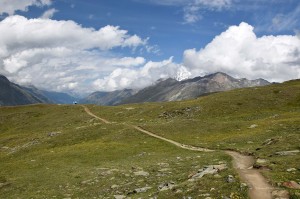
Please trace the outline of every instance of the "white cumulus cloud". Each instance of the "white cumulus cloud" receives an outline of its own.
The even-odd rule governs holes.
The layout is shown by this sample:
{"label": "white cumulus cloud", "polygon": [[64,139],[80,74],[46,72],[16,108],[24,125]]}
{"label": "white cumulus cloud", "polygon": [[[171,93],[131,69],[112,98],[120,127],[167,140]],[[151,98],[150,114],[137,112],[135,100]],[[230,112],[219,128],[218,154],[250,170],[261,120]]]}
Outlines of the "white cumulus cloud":
{"label": "white cumulus cloud", "polygon": [[294,78],[300,78],[300,41],[299,37],[291,35],[265,36],[257,37],[253,30],[254,28],[250,25],[244,22],[237,26],[231,26],[224,32],[217,36],[206,46],[198,51],[195,49],[189,49],[184,52],[184,64],[194,76],[217,72],[221,71],[237,77],[246,77],[252,79],[261,77],[271,81],[282,81]]}
{"label": "white cumulus cloud", "polygon": [[49,19],[53,17],[56,12],[57,14],[58,10],[54,8],[52,8],[47,10],[42,14],[43,15],[39,18]]}
{"label": "white cumulus cloud", "polygon": [[5,13],[11,15],[12,15],[18,10],[23,11],[27,11],[29,6],[37,6],[41,7],[43,6],[47,6],[51,5],[52,0],[1,0],[0,3],[0,15],[4,14]]}
{"label": "white cumulus cloud", "polygon": [[159,62],[155,62],[149,61],[143,66],[137,69],[119,68],[115,69],[112,73],[107,76],[103,78],[98,79],[94,81],[94,85],[96,90],[106,90],[110,91],[115,90],[127,88],[132,88],[139,89],[148,86],[157,81],[157,79],[163,78],[163,79],[171,77],[172,78],[177,78],[181,80],[188,78],[190,74],[189,73],[184,66],[177,64],[172,61],[173,57]]}
{"label": "white cumulus cloud", "polygon": [[92,89],[92,82],[97,79],[109,74],[117,68],[133,68],[144,64],[146,60],[142,57],[124,57],[111,53],[112,48],[130,48],[134,49],[138,47],[146,48],[147,44],[147,39],[143,39],[136,35],[130,35],[127,30],[123,30],[116,26],[112,26],[108,25],[97,30],[92,28],[86,28],[72,21],[60,21],[40,18],[36,19],[28,19],[22,16],[14,15],[6,18],[0,22],[0,73],[5,75],[13,81],[23,84],[25,83],[32,84],[45,89],[61,91],[75,90],[79,92],[90,92]]}

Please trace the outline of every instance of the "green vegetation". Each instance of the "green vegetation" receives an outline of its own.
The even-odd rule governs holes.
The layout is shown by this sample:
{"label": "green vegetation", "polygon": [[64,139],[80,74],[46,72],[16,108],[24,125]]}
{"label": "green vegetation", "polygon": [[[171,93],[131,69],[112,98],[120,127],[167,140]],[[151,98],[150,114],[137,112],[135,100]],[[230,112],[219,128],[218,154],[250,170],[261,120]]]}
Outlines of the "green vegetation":
{"label": "green vegetation", "polygon": [[[184,150],[162,141],[148,136],[124,124],[132,124],[140,126],[154,133],[185,144],[216,149],[231,149],[252,154],[258,158],[267,160],[262,166],[257,162],[258,167],[268,168],[262,172],[271,182],[274,186],[282,188],[282,182],[293,180],[300,183],[300,152],[290,156],[275,155],[281,151],[300,150],[300,81],[292,81],[282,84],[276,84],[265,87],[241,89],[209,95],[193,100],[176,102],[135,104],[114,107],[88,106],[93,113],[112,122],[111,124],[104,124],[88,115],[81,106],[40,105],[11,107],[0,107],[0,198],[111,198],[115,195],[125,195],[132,198],[149,198],[157,196],[159,198],[182,198],[186,197],[201,198],[220,198],[224,196],[237,195],[241,198],[247,198],[247,191],[245,187],[241,187],[238,177],[231,165],[231,158],[221,151],[205,153]],[[206,165],[215,165],[225,162],[229,168],[214,175],[207,175],[194,181],[189,181],[190,176]],[[159,191],[158,187],[162,184],[174,181],[175,187],[165,191]],[[300,191],[295,189],[287,189],[293,198],[299,198]],[[133,193],[136,188],[152,187],[145,192]],[[227,175],[233,175],[237,181],[230,183],[226,182]],[[143,175],[134,175],[139,171],[144,171]],[[297,169],[292,171],[286,171],[291,168]]]}

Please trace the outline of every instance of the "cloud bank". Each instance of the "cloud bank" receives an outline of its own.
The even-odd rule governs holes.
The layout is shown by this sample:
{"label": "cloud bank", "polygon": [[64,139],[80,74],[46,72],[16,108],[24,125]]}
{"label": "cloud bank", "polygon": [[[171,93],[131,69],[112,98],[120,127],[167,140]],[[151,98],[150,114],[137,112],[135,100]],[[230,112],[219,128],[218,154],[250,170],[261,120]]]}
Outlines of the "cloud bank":
{"label": "cloud bank", "polygon": [[189,49],[184,52],[184,64],[193,75],[193,76],[221,71],[237,77],[245,77],[253,79],[258,77],[273,81],[282,81],[295,78],[300,78],[300,42],[299,37],[290,35],[268,36],[257,37],[254,32],[252,26],[244,22],[237,26],[231,26],[224,32],[214,38],[213,41],[203,48],[198,51],[195,49]]}
{"label": "cloud bank", "polygon": [[161,78],[175,78],[179,80],[221,71],[236,77],[245,77],[251,79],[264,78],[270,81],[282,81],[300,77],[300,37],[295,35],[285,35],[256,37],[252,26],[244,22],[237,26],[232,26],[216,37],[201,50],[191,49],[185,50],[183,54],[183,63],[174,63],[172,57],[165,60],[154,62],[139,56],[124,56],[114,53],[113,49],[127,49],[131,50],[139,48],[148,50],[147,38],[143,39],[136,35],[132,35],[117,26],[107,26],[97,29],[83,27],[73,21],[58,21],[46,18],[30,19],[15,15],[6,18],[0,22],[0,72],[13,81],[22,84],[32,84],[43,89],[68,92],[87,93],[98,90],[109,91],[127,88],[142,88],[152,84]]}
{"label": "cloud bank", "polygon": [[53,0],[1,0],[0,3],[0,15],[4,14],[5,13],[9,15],[13,15],[15,12],[16,11],[27,11],[28,7],[31,6],[39,6],[37,7],[47,6],[51,5],[52,1]]}
{"label": "cloud bank", "polygon": [[[147,45],[147,39],[143,39],[136,35],[132,35],[116,26],[106,26],[96,30],[92,28],[85,28],[73,21],[59,21],[48,19],[28,19],[22,16],[14,15],[6,18],[0,22],[0,73],[4,74],[14,81],[20,83],[31,83],[37,86],[53,90],[73,90],[78,89],[78,92],[82,92],[92,80],[108,74],[118,67],[134,67],[145,62],[144,58],[140,57],[121,57],[111,54],[110,50],[116,48],[129,48],[133,49]],[[85,90],[91,90],[90,87]]]}

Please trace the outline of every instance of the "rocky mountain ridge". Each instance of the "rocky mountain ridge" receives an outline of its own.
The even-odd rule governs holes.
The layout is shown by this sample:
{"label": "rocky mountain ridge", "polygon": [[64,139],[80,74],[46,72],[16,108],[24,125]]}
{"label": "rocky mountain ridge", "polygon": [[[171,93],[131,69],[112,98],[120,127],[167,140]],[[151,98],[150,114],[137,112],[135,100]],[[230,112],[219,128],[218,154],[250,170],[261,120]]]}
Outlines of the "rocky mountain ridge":
{"label": "rocky mountain ridge", "polygon": [[240,79],[236,79],[224,73],[219,72],[213,74],[207,75],[203,77],[196,77],[192,79],[188,79],[183,81],[178,81],[171,78],[161,81],[154,85],[145,88],[121,102],[121,104],[134,103],[149,102],[172,101],[176,101],[196,98],[202,95],[210,93],[217,92],[226,91],[239,88],[261,86],[265,86],[271,83],[263,79],[249,80],[245,78]]}

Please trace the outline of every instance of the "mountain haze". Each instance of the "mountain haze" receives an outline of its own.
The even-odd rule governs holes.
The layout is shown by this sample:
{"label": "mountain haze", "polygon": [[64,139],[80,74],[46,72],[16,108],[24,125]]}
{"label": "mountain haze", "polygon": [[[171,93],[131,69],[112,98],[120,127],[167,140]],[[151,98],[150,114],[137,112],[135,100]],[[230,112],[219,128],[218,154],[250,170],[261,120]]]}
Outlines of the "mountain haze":
{"label": "mountain haze", "polygon": [[79,101],[80,103],[87,104],[107,105],[115,105],[120,103],[125,99],[135,94],[137,92],[131,89],[125,89],[123,90],[119,90],[111,92],[102,92],[98,91],[91,94],[87,97]]}

